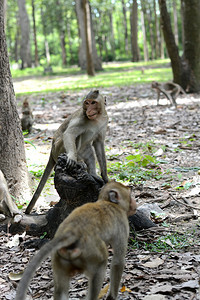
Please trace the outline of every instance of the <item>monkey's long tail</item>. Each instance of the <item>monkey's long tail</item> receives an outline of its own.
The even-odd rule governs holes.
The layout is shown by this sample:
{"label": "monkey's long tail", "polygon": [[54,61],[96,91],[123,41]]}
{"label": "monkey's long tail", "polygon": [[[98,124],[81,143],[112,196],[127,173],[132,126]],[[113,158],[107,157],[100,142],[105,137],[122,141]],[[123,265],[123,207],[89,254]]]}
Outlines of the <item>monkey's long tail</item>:
{"label": "monkey's long tail", "polygon": [[15,300],[25,300],[28,287],[33,276],[37,268],[38,268],[42,261],[46,259],[52,252],[56,252],[59,249],[63,247],[67,247],[71,245],[77,241],[77,237],[73,236],[75,235],[70,234],[68,238],[66,235],[61,237],[55,238],[49,242],[44,245],[39,251],[32,259],[29,263],[23,274],[23,276],[19,283],[16,294]]}
{"label": "monkey's long tail", "polygon": [[47,180],[50,175],[53,168],[55,164],[55,162],[52,157],[52,155],[50,155],[49,160],[46,167],[41,179],[37,188],[27,208],[26,209],[25,214],[29,214],[33,208],[42,191]]}

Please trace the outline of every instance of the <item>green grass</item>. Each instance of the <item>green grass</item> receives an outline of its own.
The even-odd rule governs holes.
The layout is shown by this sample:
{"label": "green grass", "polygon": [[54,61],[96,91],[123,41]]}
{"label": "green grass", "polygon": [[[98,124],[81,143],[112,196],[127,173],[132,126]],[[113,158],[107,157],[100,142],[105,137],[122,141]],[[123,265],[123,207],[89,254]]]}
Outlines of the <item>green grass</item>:
{"label": "green grass", "polygon": [[142,241],[136,238],[130,238],[129,246],[134,249],[143,249],[144,251],[155,252],[159,253],[162,252],[162,253],[171,251],[173,252],[175,251],[187,249],[187,247],[191,246],[196,244],[196,239],[193,234],[194,233],[188,232],[182,233],[176,232],[175,233],[167,234],[159,237],[153,241]]}
{"label": "green grass", "polygon": [[[59,67],[53,67],[53,74],[43,75],[43,68],[39,67],[34,69],[16,70],[11,70],[14,81],[16,95],[61,91],[78,90],[89,88],[102,88],[116,86],[130,86],[136,84],[150,83],[154,80],[159,81],[167,81],[172,79],[172,72],[169,66],[169,60],[160,60],[156,61],[152,61],[147,63],[142,62],[134,63],[130,62],[106,64],[103,65],[103,71],[98,71],[94,77],[89,77],[77,67],[72,67],[63,69]],[[143,74],[141,68],[145,69]]]}

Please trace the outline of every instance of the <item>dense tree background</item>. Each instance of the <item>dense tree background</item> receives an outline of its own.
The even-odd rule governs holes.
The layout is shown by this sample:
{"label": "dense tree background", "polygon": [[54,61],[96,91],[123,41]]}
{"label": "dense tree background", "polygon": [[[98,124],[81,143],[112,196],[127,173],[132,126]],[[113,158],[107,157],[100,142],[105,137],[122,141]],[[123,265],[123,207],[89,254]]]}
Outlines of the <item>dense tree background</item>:
{"label": "dense tree background", "polygon": [[[102,61],[126,60],[139,55],[141,60],[146,59],[156,59],[167,55],[166,47],[162,50],[161,44],[160,15],[158,1],[154,0],[135,1],[129,0],[89,0],[92,20],[91,24],[98,54]],[[48,43],[49,51],[51,58],[51,64],[65,64],[65,59],[62,59],[63,50],[65,47],[66,64],[78,63],[78,51],[82,36],[81,29],[85,29],[82,23],[79,27],[79,17],[76,8],[78,4],[83,9],[83,0],[76,1],[68,0],[26,0],[26,9],[28,14],[30,25],[30,35],[32,63],[35,64],[35,40],[34,36],[36,31],[37,44],[39,60],[40,64],[47,64],[46,43]],[[15,0],[9,0],[7,4],[7,26],[6,30],[9,54],[12,63],[20,63],[20,46],[22,34],[20,23],[21,16],[19,8]],[[173,29],[180,47],[180,52],[183,52],[181,1],[177,0],[168,0],[167,5],[171,17]],[[137,51],[131,46],[132,36],[137,35],[134,32],[137,24],[138,51],[140,53],[132,55],[132,51]],[[176,17],[173,15],[176,11]],[[33,15],[34,10],[35,22]]]}
{"label": "dense tree background", "polygon": [[[146,61],[170,56],[174,77],[174,81],[180,84],[189,91],[199,91],[200,63],[198,58],[200,39],[200,31],[199,0],[168,0],[164,1],[152,0],[75,0],[17,0],[9,0],[7,4],[6,33],[10,61],[13,67],[25,67],[30,66],[30,59],[33,66],[41,65],[45,66],[78,64],[83,70],[88,68],[87,62],[94,64],[94,70],[102,70],[101,62],[117,60],[130,60],[135,61],[142,60]],[[90,17],[84,18],[85,5],[90,5],[87,10]],[[88,61],[88,51],[91,47],[92,56]],[[89,46],[87,38],[88,32],[91,40]],[[86,18],[89,22],[85,25]]]}

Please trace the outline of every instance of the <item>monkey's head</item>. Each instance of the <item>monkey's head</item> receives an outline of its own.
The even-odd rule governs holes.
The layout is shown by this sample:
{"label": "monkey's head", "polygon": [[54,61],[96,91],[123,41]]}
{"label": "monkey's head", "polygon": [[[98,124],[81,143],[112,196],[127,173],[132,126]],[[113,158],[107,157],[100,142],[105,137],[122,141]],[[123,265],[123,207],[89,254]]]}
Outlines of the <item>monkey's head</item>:
{"label": "monkey's head", "polygon": [[135,200],[131,195],[131,188],[120,183],[115,181],[110,181],[102,188],[99,195],[98,200],[102,200],[111,202],[122,207],[127,213],[128,217],[136,213],[136,210],[137,206]]}
{"label": "monkey's head", "polygon": [[25,98],[23,102],[23,106],[24,108],[29,107],[29,105],[28,98]]}
{"label": "monkey's head", "polygon": [[83,103],[83,109],[84,113],[89,120],[96,120],[102,112],[106,111],[105,110],[106,98],[99,94],[99,90],[96,90],[92,91],[84,98]]}
{"label": "monkey's head", "polygon": [[151,87],[153,88],[157,88],[159,85],[159,83],[155,81],[152,81]]}

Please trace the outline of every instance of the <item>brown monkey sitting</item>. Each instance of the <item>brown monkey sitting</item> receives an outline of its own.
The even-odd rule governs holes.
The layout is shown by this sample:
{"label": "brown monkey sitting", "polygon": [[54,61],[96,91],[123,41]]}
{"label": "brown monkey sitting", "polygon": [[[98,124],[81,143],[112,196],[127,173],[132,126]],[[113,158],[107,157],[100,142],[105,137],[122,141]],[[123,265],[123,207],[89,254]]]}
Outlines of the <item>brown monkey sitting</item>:
{"label": "brown monkey sitting", "polygon": [[167,82],[163,84],[161,84],[155,81],[153,81],[151,87],[154,89],[156,89],[157,95],[157,105],[159,104],[160,94],[161,93],[163,93],[168,100],[173,104],[176,106],[177,106],[176,101],[176,99],[180,93],[186,94],[185,93],[185,92],[181,86],[175,83],[171,82]]}
{"label": "brown monkey sitting", "polygon": [[125,254],[126,254],[129,231],[128,216],[136,213],[136,205],[135,201],[131,196],[131,189],[117,182],[111,181],[102,188],[97,202],[85,204],[77,208],[62,222],[57,231],[53,240],[43,246],[34,258],[30,262],[19,284],[15,300],[21,300],[25,299],[27,289],[32,276],[39,265],[52,252],[52,263],[54,278],[54,300],[68,300],[68,294],[70,277],[79,272],[84,272],[89,279],[89,283],[88,300],[97,300],[102,286],[107,264],[108,254],[107,245],[111,245],[113,249],[113,256],[111,265],[110,280],[110,289],[106,300],[113,300],[117,298],[121,278],[124,266]]}
{"label": "brown monkey sitting", "polygon": [[95,151],[97,159],[99,163],[102,179],[106,182],[108,181],[104,143],[108,120],[108,117],[105,108],[105,97],[99,94],[98,90],[97,90],[91,92],[84,98],[82,107],[67,118],[57,130],[54,135],[49,160],[37,189],[32,198],[25,212],[25,213],[29,214],[34,206],[51,172],[57,161],[58,156],[62,153],[67,153],[70,163],[73,164],[78,161],[83,160],[86,164],[88,173],[94,176],[97,176],[96,171],[96,167],[94,151]]}
{"label": "brown monkey sitting", "polygon": [[32,130],[33,121],[33,117],[31,109],[27,98],[23,101],[22,110],[22,115],[21,122],[22,130],[24,131],[28,131],[29,134]]}

